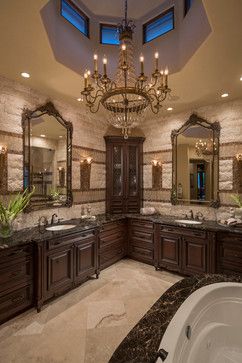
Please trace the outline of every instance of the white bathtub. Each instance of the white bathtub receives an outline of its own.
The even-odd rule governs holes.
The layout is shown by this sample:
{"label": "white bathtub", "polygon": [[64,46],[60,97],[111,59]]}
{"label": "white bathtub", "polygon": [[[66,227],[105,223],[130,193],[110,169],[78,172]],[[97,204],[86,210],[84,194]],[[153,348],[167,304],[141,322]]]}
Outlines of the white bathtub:
{"label": "white bathtub", "polygon": [[[196,291],[188,297],[178,310],[169,324],[161,342],[159,349],[163,349],[169,353],[164,363],[242,363],[242,284],[238,283],[230,283],[218,283],[206,286]],[[188,326],[190,326],[191,337],[188,340],[187,335]],[[156,363],[163,361],[159,358]]]}

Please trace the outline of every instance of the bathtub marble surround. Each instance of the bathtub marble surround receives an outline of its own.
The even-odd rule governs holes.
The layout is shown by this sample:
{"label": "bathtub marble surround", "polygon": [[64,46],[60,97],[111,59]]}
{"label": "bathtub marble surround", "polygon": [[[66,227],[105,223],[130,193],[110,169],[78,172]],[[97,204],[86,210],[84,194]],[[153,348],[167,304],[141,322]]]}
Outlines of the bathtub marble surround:
{"label": "bathtub marble surround", "polygon": [[152,305],[168,288],[182,278],[172,273],[154,271],[153,267],[133,260],[125,259],[108,268],[101,273],[99,280],[89,280],[78,288],[55,301],[47,304],[39,314],[33,309],[4,324],[0,328],[0,363],[8,363],[58,362],[79,363],[107,363],[116,348],[129,332]]}
{"label": "bathtub marble surround", "polygon": [[237,276],[227,276],[215,274],[202,274],[186,278],[176,283],[163,294],[155,303],[145,315],[131,331],[119,346],[108,363],[155,363],[158,357],[157,351],[158,352],[161,340],[165,332],[168,325],[178,309],[187,298],[195,291],[204,286],[220,282],[241,282],[241,277]]}

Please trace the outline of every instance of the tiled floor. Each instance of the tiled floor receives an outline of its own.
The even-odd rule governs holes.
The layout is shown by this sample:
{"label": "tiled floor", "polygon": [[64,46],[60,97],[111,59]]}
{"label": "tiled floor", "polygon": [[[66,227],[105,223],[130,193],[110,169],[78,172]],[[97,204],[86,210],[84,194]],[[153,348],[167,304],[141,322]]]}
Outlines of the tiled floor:
{"label": "tiled floor", "polygon": [[160,296],[163,292],[181,278],[168,272],[155,271],[154,267],[131,260],[123,260],[101,272],[99,280],[90,280],[78,288],[51,303],[45,305],[41,313],[37,314],[34,308],[0,327],[0,363],[6,363],[60,363],[64,362],[73,363],[107,363],[115,349],[132,328]]}

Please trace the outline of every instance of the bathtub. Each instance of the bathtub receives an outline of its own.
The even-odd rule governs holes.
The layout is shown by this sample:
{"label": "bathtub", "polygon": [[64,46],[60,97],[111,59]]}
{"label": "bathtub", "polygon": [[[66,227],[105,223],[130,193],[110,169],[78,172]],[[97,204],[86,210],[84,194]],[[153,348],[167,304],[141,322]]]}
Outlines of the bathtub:
{"label": "bathtub", "polygon": [[160,348],[169,353],[165,359],[158,358],[157,362],[174,363],[242,363],[242,284],[238,283],[223,282],[206,286],[199,289],[189,296],[177,311],[170,323],[161,341]]}

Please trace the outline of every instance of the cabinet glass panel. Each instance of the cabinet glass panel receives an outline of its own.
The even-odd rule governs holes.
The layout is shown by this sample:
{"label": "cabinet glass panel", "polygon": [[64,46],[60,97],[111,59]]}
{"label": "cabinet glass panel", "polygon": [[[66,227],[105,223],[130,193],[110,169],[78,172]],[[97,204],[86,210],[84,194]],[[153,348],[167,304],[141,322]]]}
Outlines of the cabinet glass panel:
{"label": "cabinet glass panel", "polygon": [[122,146],[118,145],[113,147],[113,195],[116,196],[121,196],[123,193],[123,174],[122,170],[123,158],[123,150]]}
{"label": "cabinet glass panel", "polygon": [[129,196],[136,196],[138,193],[138,167],[137,163],[138,159],[137,148],[136,146],[129,146],[129,148],[128,159],[129,159],[128,166],[129,171],[128,169],[129,176],[128,181],[129,183],[128,188],[129,192]]}

